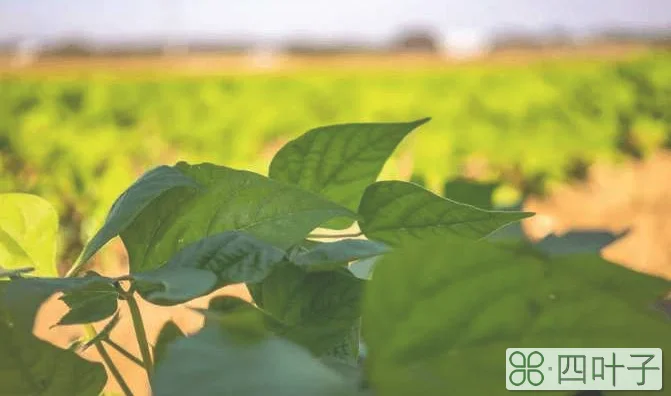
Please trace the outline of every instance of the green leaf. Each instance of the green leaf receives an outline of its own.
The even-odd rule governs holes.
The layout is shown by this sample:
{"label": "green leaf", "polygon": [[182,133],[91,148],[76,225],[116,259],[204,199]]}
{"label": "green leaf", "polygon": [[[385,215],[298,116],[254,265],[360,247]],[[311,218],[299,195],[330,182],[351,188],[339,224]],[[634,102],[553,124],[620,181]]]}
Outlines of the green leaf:
{"label": "green leaf", "polygon": [[312,230],[333,217],[344,216],[356,217],[354,213],[315,194],[267,178],[251,172],[241,171],[209,164],[191,165],[180,163],[174,168],[195,180],[203,187],[196,191],[170,191],[152,202],[121,235],[129,255],[131,272],[139,272],[159,267],[185,246],[208,236],[227,231],[243,231],[280,248],[286,248],[300,241]]}
{"label": "green leaf", "polygon": [[[194,336],[177,340],[168,346],[166,354],[150,382],[154,394],[165,396],[180,396],[191,394],[206,396],[225,395],[265,396],[295,396],[300,395],[339,396],[352,395],[355,391],[354,385],[315,358],[306,350],[288,341],[274,337],[264,337],[253,342],[241,342],[227,331],[216,325],[209,325]],[[190,381],[191,378],[198,378],[198,381]]]}
{"label": "green leaf", "polygon": [[177,340],[185,337],[185,335],[176,324],[172,321],[167,321],[164,325],[160,331],[156,342],[153,350],[153,354],[155,365],[158,366],[163,360],[165,356],[166,352],[168,346]]}
{"label": "green leaf", "polygon": [[192,268],[170,268],[162,267],[151,271],[133,274],[133,278],[138,292],[144,299],[153,304],[164,306],[177,305],[208,294],[216,288],[217,278],[215,274],[210,271]]}
{"label": "green leaf", "polygon": [[[269,173],[271,178],[296,185],[319,194],[351,210],[356,210],[366,186],[375,181],[387,160],[404,137],[417,127],[427,122],[429,118],[406,123],[362,123],[333,125],[313,129],[287,144],[276,154],[271,163]],[[328,222],[327,227],[341,229],[351,225],[351,221]]]}
{"label": "green leaf", "polygon": [[495,190],[498,186],[498,183],[481,183],[466,179],[459,178],[445,182],[444,189],[444,196],[452,200],[468,204],[483,209],[492,209],[492,197]]}
{"label": "green leaf", "polygon": [[336,344],[324,352],[322,358],[328,358],[335,359],[347,364],[354,365],[358,363],[360,353],[359,352],[360,343],[361,339],[360,334],[360,322],[358,319],[347,334]]}
{"label": "green leaf", "polygon": [[0,278],[13,278],[22,276],[24,274],[30,273],[34,271],[34,267],[27,267],[23,268],[19,268],[10,270],[2,269],[0,267]]}
{"label": "green leaf", "polygon": [[469,238],[481,238],[510,223],[532,216],[532,213],[520,212],[488,211],[440,197],[425,189],[412,183],[397,181],[376,182],[367,188],[361,201],[359,212],[362,219],[359,223],[360,228],[368,238],[395,244],[407,236],[420,239],[433,234],[458,235]]}
{"label": "green leaf", "polygon": [[555,256],[578,253],[597,253],[610,244],[624,236],[626,232],[620,234],[616,234],[605,231],[571,231],[560,236],[554,234],[550,234],[534,244],[534,247],[542,252],[551,256]]}
{"label": "green leaf", "polygon": [[117,310],[118,293],[113,283],[109,280],[100,279],[100,280],[86,283],[79,287],[73,287],[65,290],[60,299],[70,308],[69,312],[60,319],[57,325],[85,324],[103,320],[113,315]]}
{"label": "green leaf", "polygon": [[195,181],[177,169],[167,166],[160,166],[146,173],[127,189],[113,204],[103,226],[85,247],[78,262],[85,263],[101,248],[111,239],[125,231],[128,226],[133,223],[134,219],[155,200],[167,192],[176,189],[183,192],[185,187],[195,189],[199,186]]}
{"label": "green leaf", "polygon": [[164,266],[154,270],[133,275],[138,282],[138,290],[143,297],[151,302],[162,305],[178,304],[209,293],[214,290],[230,284],[261,281],[269,274],[274,266],[282,261],[285,256],[285,252],[242,232],[230,231],[209,236],[188,245],[174,255]]}
{"label": "green leaf", "polygon": [[[0,281],[0,361],[0,396],[26,396],[39,395],[52,396],[71,395],[96,396],[100,394],[107,380],[103,364],[90,362],[69,351],[58,348],[35,337],[32,333],[32,322],[15,316],[27,304],[31,305],[31,301],[18,301],[14,299],[8,299],[7,287],[14,282]],[[27,310],[32,310],[33,306],[28,306]]]}
{"label": "green leaf", "polygon": [[360,383],[363,379],[363,373],[360,367],[356,366],[358,365],[348,363],[340,359],[333,357],[328,356],[320,358],[320,361],[330,368],[339,373],[345,378],[350,378],[353,383]]}
{"label": "green leaf", "polygon": [[214,321],[239,343],[248,343],[258,341],[266,337],[272,332],[276,332],[283,329],[285,325],[264,311],[249,303],[237,297],[231,296],[220,296],[212,299],[209,304],[207,310],[201,311],[209,321]]}
{"label": "green leaf", "polygon": [[220,286],[237,283],[250,282],[258,282],[264,279],[270,272],[274,265],[282,261],[285,256],[285,252],[246,233],[234,231],[229,231],[206,237],[190,245],[178,253],[166,264],[164,268],[196,268],[211,271],[217,275]]}
{"label": "green leaf", "polygon": [[58,223],[58,215],[53,206],[43,199],[34,195],[19,193],[0,194],[0,269],[9,270],[30,267],[35,268],[35,275],[44,276],[58,276],[55,261],[57,245]]}
{"label": "green leaf", "polygon": [[[669,282],[630,271],[592,255],[568,256],[559,261],[542,260],[484,242],[455,237],[433,236],[421,241],[411,241],[381,258],[368,288],[364,306],[363,333],[368,349],[369,377],[377,394],[392,395],[422,394],[442,396],[447,388],[453,394],[508,395],[501,379],[506,373],[502,360],[507,347],[554,348],[605,348],[642,347],[671,348],[670,326],[663,314],[652,309],[652,303],[668,291]],[[671,372],[665,378],[671,380]]]}
{"label": "green leaf", "polygon": [[379,242],[359,239],[345,239],[334,242],[328,243],[317,243],[311,247],[305,249],[301,249],[290,258],[290,261],[297,266],[307,271],[326,271],[345,266],[352,261],[381,255],[390,251],[389,247]]}
{"label": "green leaf", "polygon": [[71,290],[85,290],[88,285],[113,282],[113,280],[95,274],[90,276],[75,278],[37,278],[27,277],[15,278],[10,281],[0,282],[5,285],[0,292],[0,300],[4,301],[6,309],[12,312],[13,320],[21,326],[32,329],[34,325],[34,321],[38,310],[44,301],[57,292],[67,292]]}
{"label": "green leaf", "polygon": [[286,326],[279,334],[308,348],[317,355],[322,355],[343,342],[346,338],[351,336],[351,331],[361,316],[360,307],[365,281],[357,278],[346,269],[324,272],[307,272],[293,265],[288,264],[275,269],[268,278],[258,285],[261,289],[260,300],[255,300],[258,305]]}

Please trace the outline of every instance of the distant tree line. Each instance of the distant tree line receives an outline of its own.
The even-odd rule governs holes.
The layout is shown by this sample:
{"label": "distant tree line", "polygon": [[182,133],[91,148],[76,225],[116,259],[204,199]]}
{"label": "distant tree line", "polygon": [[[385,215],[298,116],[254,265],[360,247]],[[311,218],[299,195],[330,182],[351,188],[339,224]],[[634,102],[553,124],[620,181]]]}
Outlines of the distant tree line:
{"label": "distant tree line", "polygon": [[556,48],[568,48],[578,46],[582,44],[591,45],[641,45],[671,49],[671,30],[660,29],[647,31],[624,29],[614,29],[604,30],[596,34],[581,38],[577,38],[568,31],[560,27],[555,27],[544,32],[508,31],[497,34],[490,43],[490,50],[494,52],[509,50],[536,50]]}
{"label": "distant tree line", "polygon": [[[494,52],[512,50],[536,50],[552,48],[566,48],[584,44],[636,44],[671,49],[671,30],[655,30],[642,32],[637,30],[615,29],[603,31],[580,42],[566,30],[559,27],[544,32],[516,31],[504,31],[494,35],[489,41],[488,50]],[[354,53],[382,53],[405,52],[437,53],[443,50],[442,38],[429,29],[416,28],[402,31],[392,40],[384,45],[355,42],[327,42],[304,40],[286,42],[274,49],[290,54],[319,55]],[[92,56],[158,56],[166,53],[169,45],[161,42],[118,44],[102,46],[80,39],[75,40],[64,40],[53,43],[42,45],[39,52],[42,57],[56,56],[60,57],[67,56],[79,57]],[[179,45],[185,52],[196,53],[236,54],[245,53],[258,47],[255,43],[238,41],[218,41],[211,40],[185,42]],[[0,53],[13,53],[18,47],[20,40],[11,40],[0,43]]]}

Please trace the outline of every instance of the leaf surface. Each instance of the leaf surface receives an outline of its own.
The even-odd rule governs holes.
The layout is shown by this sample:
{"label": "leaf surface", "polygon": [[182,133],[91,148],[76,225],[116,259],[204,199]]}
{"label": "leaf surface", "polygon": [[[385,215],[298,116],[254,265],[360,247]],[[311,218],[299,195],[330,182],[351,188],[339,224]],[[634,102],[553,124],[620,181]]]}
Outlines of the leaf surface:
{"label": "leaf surface", "polygon": [[[269,173],[270,178],[297,185],[302,188],[319,194],[351,210],[356,210],[364,190],[368,185],[376,180],[387,160],[401,141],[412,131],[429,120],[429,118],[405,123],[361,123],[332,125],[313,129],[287,144],[276,154],[271,163]],[[351,221],[329,222],[330,227],[341,229],[351,225]]]}
{"label": "leaf surface", "polygon": [[40,276],[58,276],[55,262],[58,237],[58,214],[51,204],[38,196],[20,193],[0,194],[0,270],[14,270],[29,267],[34,268],[34,274]]}
{"label": "leaf surface", "polygon": [[[32,332],[32,319],[27,321],[23,315],[36,310],[33,304],[35,300],[22,300],[8,297],[7,288],[11,282],[0,280],[0,352],[0,396],[23,396],[42,395],[51,396],[70,395],[97,396],[102,390],[107,380],[105,370],[102,364],[87,361],[70,351],[58,348],[51,344],[35,337]],[[13,285],[14,288],[22,286]],[[17,313],[22,315],[17,317]]]}
{"label": "leaf surface", "polygon": [[[224,328],[215,324],[208,325],[195,336],[180,339],[169,345],[165,354],[151,382],[152,388],[155,394],[165,396],[181,396],[187,394],[194,394],[206,396],[214,395],[283,396],[315,395],[332,396],[349,396],[355,393],[354,385],[315,358],[306,350],[286,340],[271,336],[250,340],[242,340],[232,335],[228,327],[253,326],[257,323],[246,323],[247,316],[236,316],[242,322],[237,326],[229,321]],[[254,329],[240,329],[243,334],[256,333]],[[198,381],[184,381],[185,378],[198,378]]]}
{"label": "leaf surface", "polygon": [[121,235],[129,254],[131,272],[140,272],[162,266],[177,252],[186,246],[205,237],[227,231],[243,231],[255,237],[280,248],[286,248],[300,241],[312,230],[333,217],[344,216],[356,217],[354,213],[315,194],[264,177],[254,173],[208,164],[190,165],[180,162],[175,168],[197,182],[202,187],[194,191],[169,191],[152,202]]}
{"label": "leaf surface", "polygon": [[150,302],[161,305],[172,305],[182,303],[207,294],[226,285],[248,282],[260,282],[272,271],[273,267],[281,262],[285,256],[285,252],[245,233],[234,231],[229,231],[206,237],[188,245],[178,252],[163,266],[153,270],[132,274],[138,282],[138,292]]}
{"label": "leaf surface", "polygon": [[475,241],[454,237],[434,236],[421,241],[408,241],[399,249],[381,258],[368,288],[364,308],[363,331],[368,350],[371,382],[377,393],[388,395],[405,395],[409,394],[442,395],[448,388],[455,394],[508,395],[501,379],[506,374],[502,358],[507,347],[578,348],[671,347],[668,319],[651,308],[652,304],[669,289],[669,282],[630,271],[593,255],[568,256],[556,261],[542,260],[481,241]]}
{"label": "leaf surface", "polygon": [[113,315],[117,311],[118,305],[118,294],[116,289],[110,281],[101,278],[99,281],[94,281],[83,284],[81,287],[73,287],[65,290],[63,295],[60,298],[70,309],[68,313],[59,320],[58,325],[62,325],[83,324],[95,322],[105,319]]}
{"label": "leaf surface", "polygon": [[359,223],[360,228],[368,238],[394,244],[407,237],[420,239],[434,234],[447,235],[458,235],[474,239],[481,238],[510,223],[529,217],[534,214],[525,212],[489,211],[441,197],[415,184],[401,181],[385,181],[375,183],[367,188],[362,198],[359,213],[362,219]]}
{"label": "leaf surface", "polygon": [[351,335],[352,328],[357,324],[361,315],[360,306],[364,288],[366,282],[356,277],[346,269],[322,272],[307,272],[293,265],[285,265],[276,269],[266,280],[259,285],[261,300],[256,300],[257,304],[267,312],[286,325],[279,334],[307,347],[317,355],[321,355],[340,344]]}
{"label": "leaf surface", "polygon": [[176,189],[184,191],[184,188],[197,189],[198,185],[194,180],[176,169],[168,166],[161,166],[147,172],[128,188],[113,204],[102,227],[85,247],[78,261],[84,263],[88,261],[92,256],[110,240],[124,231],[143,210],[159,197],[168,191]]}
{"label": "leaf surface", "polygon": [[364,259],[381,255],[390,251],[390,248],[379,242],[360,239],[344,239],[335,242],[321,243],[316,243],[309,247],[301,249],[290,258],[291,262],[297,266],[307,271],[326,271],[345,266],[350,262],[356,260]]}

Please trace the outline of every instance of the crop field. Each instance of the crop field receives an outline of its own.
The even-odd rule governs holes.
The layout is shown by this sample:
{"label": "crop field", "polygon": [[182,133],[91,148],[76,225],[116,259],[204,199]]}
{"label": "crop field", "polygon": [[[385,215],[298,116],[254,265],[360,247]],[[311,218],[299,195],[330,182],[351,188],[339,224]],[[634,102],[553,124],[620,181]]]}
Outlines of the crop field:
{"label": "crop field", "polygon": [[66,230],[61,254],[67,261],[100,224],[113,200],[140,174],[155,165],[178,161],[213,162],[266,174],[265,164],[283,143],[316,126],[338,123],[404,121],[433,117],[420,135],[407,138],[383,171],[383,177],[411,178],[439,192],[444,182],[461,174],[481,180],[503,180],[502,199],[512,201],[516,193],[541,192],[581,175],[587,165],[597,162],[615,163],[631,156],[643,157],[669,143],[671,130],[671,55],[651,54],[618,61],[565,60],[528,63],[392,70],[308,70],[260,74],[204,75],[91,73],[84,75],[0,74],[0,191],[20,191],[38,194],[56,205]]}

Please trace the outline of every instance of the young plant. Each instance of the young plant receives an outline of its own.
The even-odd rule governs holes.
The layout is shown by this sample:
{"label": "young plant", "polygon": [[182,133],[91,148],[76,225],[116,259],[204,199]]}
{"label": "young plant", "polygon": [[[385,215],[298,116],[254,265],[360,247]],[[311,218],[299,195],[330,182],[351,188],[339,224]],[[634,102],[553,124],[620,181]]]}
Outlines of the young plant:
{"label": "young plant", "polygon": [[[40,198],[22,194],[0,194],[0,384],[0,395],[99,395],[107,380],[103,365],[81,359],[73,350],[94,346],[126,396],[133,392],[106,352],[111,347],[145,369],[154,395],[436,395],[505,394],[503,353],[507,347],[659,347],[669,346],[668,324],[661,313],[648,308],[667,291],[668,282],[636,273],[600,259],[597,250],[617,237],[603,234],[552,236],[535,245],[523,239],[514,228],[494,233],[502,227],[532,215],[524,212],[487,210],[441,197],[411,182],[375,180],[399,142],[428,119],[406,123],[365,123],[327,126],[310,131],[280,149],[270,165],[269,176],[210,164],[162,166],[145,173],[115,201],[102,228],[95,234],[65,278],[53,277],[57,223],[54,209]],[[182,304],[237,282],[248,285],[254,304],[231,297],[215,298],[202,313],[207,318],[203,330],[186,337],[171,321],[164,326],[153,348],[147,339],[136,296],[158,306]],[[91,340],[64,351],[36,338],[32,332],[36,312],[44,300],[58,291],[70,309],[57,325],[85,324]],[[129,254],[129,274],[114,279],[84,269],[96,252],[117,235],[121,238]],[[108,337],[118,321],[119,301],[129,307],[140,352],[137,358]],[[111,318],[97,335],[90,323]],[[354,226],[360,231],[314,232],[317,228],[344,230]],[[445,193],[468,197],[462,190]],[[571,242],[590,240],[585,246]]]}

